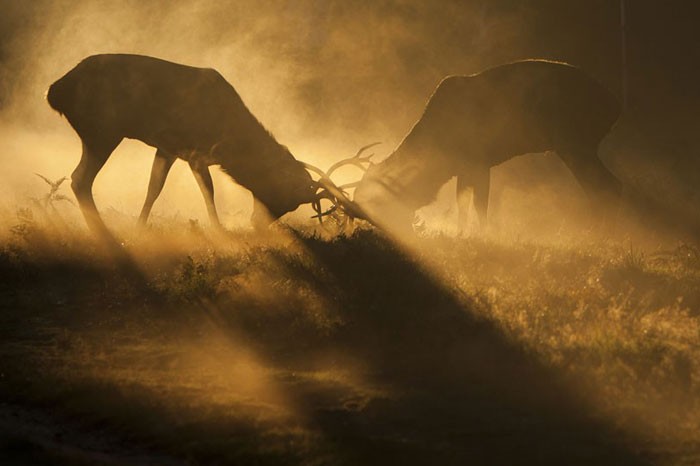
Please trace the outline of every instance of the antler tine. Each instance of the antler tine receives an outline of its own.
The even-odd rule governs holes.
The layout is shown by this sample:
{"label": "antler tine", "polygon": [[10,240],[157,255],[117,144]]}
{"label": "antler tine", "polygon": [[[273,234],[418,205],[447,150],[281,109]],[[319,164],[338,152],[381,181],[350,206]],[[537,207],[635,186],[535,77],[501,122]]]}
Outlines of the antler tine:
{"label": "antler tine", "polygon": [[322,210],[320,200],[316,199],[313,203],[312,201],[312,207],[316,213],[317,214],[311,217],[312,218],[318,218],[320,223],[323,224],[322,215]]}
{"label": "antler tine", "polygon": [[356,182],[347,183],[339,186],[338,187],[341,191],[345,192],[346,189],[353,188],[357,187],[360,183],[360,181],[356,181]]}
{"label": "antler tine", "polygon": [[322,223],[323,223],[322,217],[329,215],[336,211],[338,209],[338,205],[336,204],[324,212],[320,212],[317,214],[311,217],[312,218],[317,218],[321,224]]}
{"label": "antler tine", "polygon": [[330,177],[334,171],[346,165],[353,165],[365,171],[367,170],[367,167],[363,164],[367,163],[367,164],[371,163],[371,158],[375,154],[370,154],[366,156],[362,157],[362,154],[367,150],[381,143],[382,142],[375,142],[362,147],[361,147],[356,154],[352,157],[341,160],[332,165],[325,173]]}
{"label": "antler tine", "polygon": [[322,178],[327,178],[327,176],[326,172],[325,172],[319,168],[312,165],[306,162],[299,161],[300,164],[306,169],[318,175]]}
{"label": "antler tine", "polygon": [[[323,217],[332,214],[340,208],[348,218],[368,218],[364,210],[350,199],[345,191],[348,188],[356,187],[359,182],[350,183],[338,186],[332,181],[330,177],[333,172],[344,165],[351,164],[357,166],[366,172],[367,168],[364,164],[371,164],[370,160],[373,154],[368,155],[363,157],[362,154],[370,148],[380,144],[380,141],[361,147],[354,156],[337,162],[333,165],[325,172],[317,167],[305,162],[299,161],[302,166],[319,177],[315,184],[321,191],[317,193],[315,199],[311,202],[313,210],[317,213],[311,218],[317,218],[322,225],[323,223]],[[324,198],[330,200],[333,205],[326,212],[322,211],[321,202]]]}
{"label": "antler tine", "polygon": [[[375,142],[366,145],[360,148],[356,154],[355,157],[359,157],[362,153],[370,148],[375,146],[381,144],[381,142]],[[367,157],[367,158],[371,157],[371,155]]]}
{"label": "antler tine", "polygon": [[[323,190],[317,194],[315,199],[312,203],[312,207],[317,214],[310,218],[318,218],[320,223],[323,224],[322,217],[331,213],[337,209],[338,200],[324,188]],[[321,199],[327,199],[331,201],[334,205],[328,211],[324,212],[321,206]]]}

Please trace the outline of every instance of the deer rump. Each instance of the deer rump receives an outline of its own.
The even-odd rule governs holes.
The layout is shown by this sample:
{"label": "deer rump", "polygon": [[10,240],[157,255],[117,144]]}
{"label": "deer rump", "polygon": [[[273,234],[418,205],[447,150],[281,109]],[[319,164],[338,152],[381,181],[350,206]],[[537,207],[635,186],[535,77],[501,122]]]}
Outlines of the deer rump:
{"label": "deer rump", "polygon": [[92,195],[92,185],[95,177],[113,151],[123,138],[137,139],[157,149],[146,201],[140,217],[141,223],[145,222],[175,159],[180,158],[188,162],[203,193],[210,218],[215,225],[219,224],[213,198],[213,186],[208,166],[217,164],[240,184],[250,190],[258,202],[253,217],[254,222],[262,223],[261,203],[271,215],[273,220],[305,203],[314,201],[317,188],[309,174],[284,146],[280,145],[247,108],[233,87],[215,70],[182,65],[151,57],[125,54],[107,54],[88,57],[49,87],[47,99],[51,107],[66,117],[83,142],[82,158],[72,177],[72,186],[89,227],[99,232],[106,230],[97,212]]}
{"label": "deer rump", "polygon": [[[440,187],[456,175],[458,183],[458,199],[465,199],[464,192],[472,188],[474,203],[482,228],[485,224],[488,204],[490,168],[521,154],[554,151],[566,164],[593,202],[607,203],[618,198],[621,190],[620,183],[598,158],[596,150],[621,113],[619,102],[609,91],[578,68],[564,63],[541,60],[526,60],[496,67],[471,76],[449,76],[440,83],[428,101],[422,115],[404,139],[386,160],[370,168],[356,189],[354,200],[376,219],[384,219],[403,230],[409,225],[415,210],[432,202]],[[458,205],[462,226],[469,205]]]}

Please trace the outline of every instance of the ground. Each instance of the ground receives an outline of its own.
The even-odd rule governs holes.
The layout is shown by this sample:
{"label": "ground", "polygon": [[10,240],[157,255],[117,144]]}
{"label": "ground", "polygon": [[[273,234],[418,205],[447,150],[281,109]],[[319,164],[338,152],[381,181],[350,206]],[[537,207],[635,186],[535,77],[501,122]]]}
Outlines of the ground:
{"label": "ground", "polygon": [[283,227],[262,236],[245,230],[214,234],[194,223],[153,227],[148,232],[119,234],[123,254],[106,253],[77,225],[57,225],[25,210],[9,226],[0,246],[0,458],[3,464],[273,464],[675,465],[700,463],[700,250],[688,243],[637,246],[628,240],[592,237],[541,243],[489,236],[453,237],[425,231],[401,247],[372,228],[333,238]]}

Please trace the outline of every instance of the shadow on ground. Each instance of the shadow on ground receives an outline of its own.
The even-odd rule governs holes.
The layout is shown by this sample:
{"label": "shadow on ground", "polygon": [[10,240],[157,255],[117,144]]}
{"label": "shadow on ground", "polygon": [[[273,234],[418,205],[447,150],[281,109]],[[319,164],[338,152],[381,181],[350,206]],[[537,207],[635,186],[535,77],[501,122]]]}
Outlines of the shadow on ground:
{"label": "shadow on ground", "polygon": [[[384,238],[368,231],[330,242],[305,237],[297,238],[306,252],[302,254],[278,247],[256,251],[264,286],[259,295],[242,293],[240,285],[199,289],[175,301],[161,290],[160,300],[141,294],[142,284],[130,285],[133,275],[119,278],[119,270],[83,260],[27,263],[7,255],[2,262],[3,292],[0,395],[7,401],[0,411],[0,457],[12,464],[45,464],[341,464],[599,465],[640,465],[652,462],[636,453],[635,439],[592,415],[583,396],[555,371],[541,364],[474,311],[488,302],[466,295],[459,295]],[[207,390],[207,382],[200,379],[183,381],[181,373],[193,369],[178,360],[178,348],[205,327],[204,320],[237,344],[251,348],[269,371],[294,415],[267,415],[264,402],[253,410],[245,399],[232,402],[211,401],[206,409],[191,401]],[[305,301],[275,295],[282,281],[287,290],[302,286],[321,298],[329,315],[321,326],[306,322]],[[299,374],[347,371],[358,374],[367,390],[351,390],[320,376],[306,377]],[[141,374],[132,380],[126,371],[106,380],[79,368],[93,366],[97,360],[110,370],[121,364]],[[157,380],[164,373],[196,394],[183,396],[166,383],[140,381],[146,378]],[[78,351],[83,355],[67,377],[61,357]],[[146,339],[149,346],[124,356],[124,347],[142,345]],[[233,264],[230,273],[236,279],[244,265]],[[89,335],[102,334],[99,345],[90,345]]]}
{"label": "shadow on ground", "polygon": [[[269,359],[302,368],[321,354],[332,364],[348,363],[360,367],[371,383],[388,388],[395,396],[375,398],[362,406],[318,407],[318,392],[323,390],[306,382],[290,389],[297,407],[307,415],[312,425],[333,445],[334,456],[349,464],[584,465],[624,465],[649,464],[631,450],[632,439],[588,413],[585,399],[555,371],[543,365],[505,337],[492,323],[478,317],[475,308],[489,303],[464,295],[458,295],[412,258],[384,238],[366,231],[355,236],[330,242],[299,238],[315,260],[302,267],[295,257],[280,251],[273,260],[291,276],[302,276],[328,297],[343,322],[327,334],[313,340],[304,329],[295,335],[285,328],[285,339],[278,338],[282,322],[242,321],[236,313],[231,325],[246,334]],[[218,302],[219,309],[256,306],[250,301],[239,302],[234,294]]]}

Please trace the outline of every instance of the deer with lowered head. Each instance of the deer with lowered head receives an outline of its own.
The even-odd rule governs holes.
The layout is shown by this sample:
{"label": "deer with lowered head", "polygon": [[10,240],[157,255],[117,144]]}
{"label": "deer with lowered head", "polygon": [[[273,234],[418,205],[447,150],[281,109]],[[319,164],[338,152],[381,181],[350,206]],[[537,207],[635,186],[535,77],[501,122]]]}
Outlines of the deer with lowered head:
{"label": "deer with lowered head", "polygon": [[[218,165],[239,184],[251,191],[255,199],[252,223],[257,227],[265,226],[304,203],[311,203],[320,215],[320,198],[327,198],[345,205],[348,212],[358,212],[344,195],[321,170],[295,159],[286,147],[278,143],[247,108],[234,88],[216,70],[187,66],[147,56],[124,54],[103,54],[88,57],[49,87],[47,99],[51,107],[65,116],[82,141],[82,157],[72,176],[72,187],[88,226],[97,234],[109,232],[99,215],[92,194],[93,180],[123,138],[136,139],[156,148],[146,199],[139,218],[139,224],[145,224],[173,163],[178,158],[187,161],[202,192],[211,222],[219,227],[219,221],[214,201],[214,188],[209,170],[209,165]],[[322,175],[318,181],[314,181],[307,170]]]}
{"label": "deer with lowered head", "polygon": [[451,76],[442,80],[428,101],[422,115],[392,154],[381,163],[371,164],[356,188],[353,199],[371,222],[401,230],[410,230],[415,211],[433,201],[440,187],[453,177],[457,176],[458,204],[460,224],[464,225],[470,198],[463,194],[472,188],[474,205],[482,228],[486,225],[491,168],[518,155],[554,151],[562,159],[596,206],[609,207],[616,204],[621,192],[621,184],[598,158],[597,148],[620,114],[620,104],[609,91],[578,68],[564,63],[541,60],[526,60],[499,66],[471,76]]}

